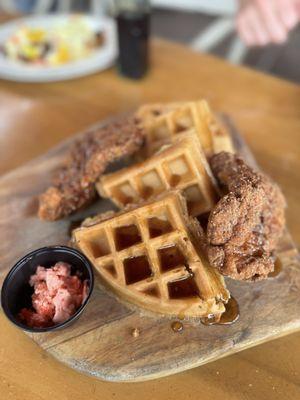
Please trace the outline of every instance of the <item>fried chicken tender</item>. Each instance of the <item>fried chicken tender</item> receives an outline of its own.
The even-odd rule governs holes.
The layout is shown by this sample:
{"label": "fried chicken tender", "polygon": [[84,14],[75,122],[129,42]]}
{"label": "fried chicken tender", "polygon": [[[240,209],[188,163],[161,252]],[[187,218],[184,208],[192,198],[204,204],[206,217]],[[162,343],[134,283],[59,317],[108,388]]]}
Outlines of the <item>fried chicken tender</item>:
{"label": "fried chicken tender", "polygon": [[220,270],[222,274],[238,280],[247,280],[254,281],[266,278],[268,274],[274,270],[274,251],[277,243],[283,231],[285,224],[284,210],[286,206],[285,200],[278,186],[265,175],[255,171],[244,162],[239,156],[224,152],[213,155],[210,161],[212,170],[219,183],[224,195],[211,212],[208,222],[207,231],[208,257],[211,264]]}
{"label": "fried chicken tender", "polygon": [[38,214],[40,218],[44,220],[53,221],[64,217],[89,204],[96,197],[95,183],[99,177],[104,171],[108,165],[124,156],[130,155],[137,151],[143,144],[144,134],[143,130],[138,125],[134,118],[126,118],[114,123],[109,124],[99,129],[87,133],[80,139],[71,146],[70,153],[66,162],[57,172],[53,180],[53,185],[40,196],[39,201],[39,209]]}

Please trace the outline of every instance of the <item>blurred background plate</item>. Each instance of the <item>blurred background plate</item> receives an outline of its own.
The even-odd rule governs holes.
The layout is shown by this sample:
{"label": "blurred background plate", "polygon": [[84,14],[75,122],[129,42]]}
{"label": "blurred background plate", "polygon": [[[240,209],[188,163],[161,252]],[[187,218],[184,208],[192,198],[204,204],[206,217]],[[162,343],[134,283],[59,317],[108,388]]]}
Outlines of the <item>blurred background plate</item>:
{"label": "blurred background plate", "polygon": [[[10,60],[4,54],[0,54],[0,78],[22,82],[46,82],[72,79],[90,74],[104,69],[110,67],[113,63],[117,55],[117,46],[115,24],[112,18],[101,16],[86,16],[81,17],[91,28],[94,32],[102,31],[104,35],[104,43],[99,49],[95,49],[90,55],[83,59],[58,66],[43,66],[29,65]],[[70,15],[50,15],[42,16],[38,16],[26,17],[3,24],[0,28],[0,46],[18,29],[22,26],[33,27],[42,27],[46,30],[54,25],[64,23],[70,19]]]}

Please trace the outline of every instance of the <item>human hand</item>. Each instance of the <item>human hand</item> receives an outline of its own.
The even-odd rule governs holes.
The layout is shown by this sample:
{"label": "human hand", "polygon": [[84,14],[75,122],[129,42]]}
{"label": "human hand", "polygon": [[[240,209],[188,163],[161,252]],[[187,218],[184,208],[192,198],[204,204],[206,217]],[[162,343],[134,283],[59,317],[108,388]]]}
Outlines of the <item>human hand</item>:
{"label": "human hand", "polygon": [[239,0],[240,4],[240,9],[237,16],[237,29],[243,41],[249,46],[263,46],[272,43],[282,43],[287,39],[289,31],[296,26],[300,19],[300,0]]}

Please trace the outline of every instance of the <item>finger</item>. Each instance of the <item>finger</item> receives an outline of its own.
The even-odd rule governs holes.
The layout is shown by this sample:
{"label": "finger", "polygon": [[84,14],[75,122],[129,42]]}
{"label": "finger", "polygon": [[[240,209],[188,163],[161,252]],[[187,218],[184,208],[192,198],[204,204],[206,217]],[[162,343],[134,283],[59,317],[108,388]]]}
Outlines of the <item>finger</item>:
{"label": "finger", "polygon": [[254,43],[254,39],[250,24],[248,22],[248,18],[243,11],[243,14],[240,14],[237,19],[236,22],[237,29],[240,36],[243,42],[248,46],[252,46]]}
{"label": "finger", "polygon": [[274,7],[270,6],[270,2],[265,0],[255,0],[255,4],[257,5],[257,10],[260,14],[262,20],[265,25],[266,30],[268,31],[271,38],[274,43],[282,43],[286,40],[287,36],[287,30],[286,28],[280,19]]}
{"label": "finger", "polygon": [[300,0],[295,0],[295,8],[299,19],[300,21]]}
{"label": "finger", "polygon": [[243,12],[241,16],[238,20],[238,29],[244,42],[248,45],[255,46],[255,45],[262,46],[272,41],[272,39],[268,33],[268,31],[264,28],[264,24],[262,23],[259,15],[254,7],[248,6]]}
{"label": "finger", "polygon": [[298,15],[296,4],[294,0],[277,0],[277,12],[282,22],[289,30],[295,27],[299,20],[300,15]]}
{"label": "finger", "polygon": [[272,41],[272,39],[267,29],[266,29],[264,24],[259,13],[255,7],[249,7],[248,14],[248,22],[251,27],[252,33],[253,31],[253,36],[255,39],[255,44],[260,46],[264,46]]}

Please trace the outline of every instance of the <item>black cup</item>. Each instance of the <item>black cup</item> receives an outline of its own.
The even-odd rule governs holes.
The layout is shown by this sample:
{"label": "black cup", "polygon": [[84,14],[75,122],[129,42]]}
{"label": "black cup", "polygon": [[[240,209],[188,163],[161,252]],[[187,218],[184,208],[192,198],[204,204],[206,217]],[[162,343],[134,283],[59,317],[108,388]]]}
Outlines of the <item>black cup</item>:
{"label": "black cup", "polygon": [[[22,329],[31,332],[47,332],[56,330],[67,327],[79,317],[88,302],[92,292],[94,284],[94,278],[92,266],[87,258],[80,252],[72,248],[64,246],[52,246],[38,249],[28,254],[18,261],[10,271],[6,277],[3,284],[1,294],[1,304],[4,312],[9,320]],[[18,312],[23,308],[30,308],[32,304],[31,296],[33,292],[33,288],[29,284],[30,277],[35,273],[38,266],[50,267],[60,261],[71,264],[71,275],[77,273],[82,280],[87,280],[89,290],[86,298],[82,304],[70,318],[63,322],[50,327],[42,328],[31,328],[21,322],[17,317]]]}

